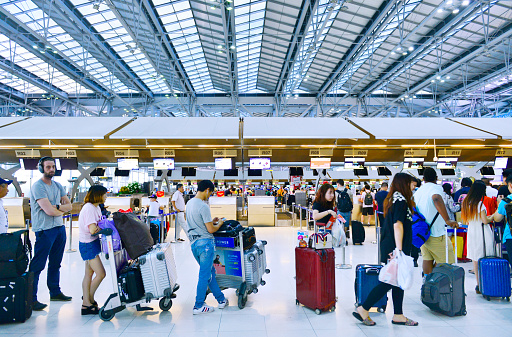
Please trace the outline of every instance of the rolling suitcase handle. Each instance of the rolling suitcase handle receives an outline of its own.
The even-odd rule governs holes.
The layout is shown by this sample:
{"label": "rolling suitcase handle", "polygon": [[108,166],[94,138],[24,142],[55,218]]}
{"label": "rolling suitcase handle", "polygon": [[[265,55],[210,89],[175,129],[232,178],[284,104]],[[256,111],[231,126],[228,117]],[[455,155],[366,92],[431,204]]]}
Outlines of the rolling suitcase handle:
{"label": "rolling suitcase handle", "polygon": [[[485,229],[485,225],[486,224],[482,223],[483,245],[484,255],[484,258],[490,256],[487,256],[486,243],[485,236],[485,232],[484,227]],[[498,257],[496,250],[496,244],[495,240],[494,233],[492,233],[494,252],[494,257]]]}
{"label": "rolling suitcase handle", "polygon": [[[458,263],[458,257],[457,238],[457,228],[455,228],[454,231],[454,240],[455,244],[454,253],[454,264],[457,265]],[[445,241],[446,253],[445,251],[446,257],[446,263],[449,263],[448,246],[448,227],[449,226],[445,225],[446,230],[445,235]]]}

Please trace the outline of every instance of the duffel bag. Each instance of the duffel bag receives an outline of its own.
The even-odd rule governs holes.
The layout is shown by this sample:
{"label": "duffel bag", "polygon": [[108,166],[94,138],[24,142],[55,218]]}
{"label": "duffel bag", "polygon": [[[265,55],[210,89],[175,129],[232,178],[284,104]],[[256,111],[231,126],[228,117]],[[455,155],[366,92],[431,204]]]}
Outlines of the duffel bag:
{"label": "duffel bag", "polygon": [[153,247],[153,239],[150,233],[150,230],[146,223],[142,222],[134,213],[127,213],[115,212],[113,215],[113,219],[122,241],[123,246],[127,251],[129,256],[133,259],[135,259],[142,255],[146,254]]}
{"label": "duffel bag", "polygon": [[29,250],[30,244],[26,234],[25,239],[25,245],[23,242],[21,236],[29,232],[26,230],[21,230],[11,233],[6,233],[0,234],[0,278],[16,278],[26,272],[29,261]]}

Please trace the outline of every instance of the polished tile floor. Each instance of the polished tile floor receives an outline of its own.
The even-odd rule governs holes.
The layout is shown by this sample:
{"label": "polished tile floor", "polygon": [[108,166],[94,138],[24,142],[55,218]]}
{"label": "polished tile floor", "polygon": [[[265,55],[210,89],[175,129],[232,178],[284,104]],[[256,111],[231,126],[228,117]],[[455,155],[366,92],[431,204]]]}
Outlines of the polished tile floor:
{"label": "polished tile floor", "polygon": [[[134,336],[233,337],[237,336],[254,337],[299,337],[366,336],[427,336],[431,337],[488,336],[512,336],[512,303],[499,300],[487,301],[473,291],[476,283],[474,275],[466,273],[467,316],[452,318],[433,313],[420,302],[421,270],[416,271],[414,287],[405,294],[404,313],[421,324],[417,327],[391,326],[392,308],[390,302],[387,313],[371,313],[372,317],[378,325],[374,327],[364,327],[350,315],[354,308],[354,283],[355,265],[362,263],[375,263],[377,256],[377,246],[371,243],[375,237],[373,228],[367,228],[366,243],[361,246],[348,246],[346,250],[347,263],[352,264],[352,269],[336,270],[336,288],[338,303],[335,311],[318,315],[306,308],[295,305],[294,257],[295,229],[280,227],[276,228],[256,228],[257,237],[268,241],[267,260],[271,273],[264,277],[267,283],[258,293],[249,296],[246,308],[240,311],[236,305],[237,300],[234,289],[224,290],[232,305],[223,310],[216,310],[210,314],[192,316],[198,267],[192,256],[188,242],[173,244],[181,288],[178,293],[170,312],[161,312],[156,301],[150,305],[156,309],[151,312],[137,312],[131,308],[118,313],[111,322],[103,322],[96,316],[80,316],[81,281],[83,274],[83,265],[78,252],[65,254],[61,272],[62,288],[65,294],[73,296],[73,301],[65,304],[50,302],[46,287],[46,277],[42,276],[40,282],[39,301],[50,304],[45,311],[37,312],[24,324],[0,325],[0,335],[10,336],[113,336]],[[106,299],[111,290],[111,284],[107,278],[99,289],[97,298],[100,303]],[[216,300],[210,295],[206,301],[216,308]],[[467,271],[471,266],[467,263],[462,265]],[[337,248],[337,263],[341,255]],[[73,247],[78,247],[75,240]]]}

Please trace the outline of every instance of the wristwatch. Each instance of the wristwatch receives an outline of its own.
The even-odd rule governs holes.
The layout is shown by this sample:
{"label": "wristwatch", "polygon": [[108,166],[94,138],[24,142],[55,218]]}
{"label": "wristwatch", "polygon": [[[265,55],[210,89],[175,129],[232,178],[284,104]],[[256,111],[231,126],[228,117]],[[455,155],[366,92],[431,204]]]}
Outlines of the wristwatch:
{"label": "wristwatch", "polygon": [[60,210],[60,205],[57,204],[56,207],[57,210]]}

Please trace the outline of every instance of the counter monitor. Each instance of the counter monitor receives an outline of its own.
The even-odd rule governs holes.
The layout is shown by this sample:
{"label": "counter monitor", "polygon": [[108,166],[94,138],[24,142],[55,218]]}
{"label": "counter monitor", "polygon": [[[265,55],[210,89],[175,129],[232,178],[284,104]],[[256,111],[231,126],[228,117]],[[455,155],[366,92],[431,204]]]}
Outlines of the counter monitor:
{"label": "counter monitor", "polygon": [[78,163],[77,158],[56,158],[56,169],[61,170],[78,170]]}
{"label": "counter monitor", "polygon": [[174,158],[155,158],[153,159],[154,169],[159,170],[174,170],[175,166]]}
{"label": "counter monitor", "polygon": [[310,168],[313,169],[329,169],[331,165],[331,158],[311,158],[310,164]]}
{"label": "counter monitor", "polygon": [[353,169],[362,168],[364,167],[365,159],[366,158],[345,158],[345,162],[344,167],[346,169]]}
{"label": "counter monitor", "polygon": [[424,158],[415,158],[411,157],[409,158],[404,158],[404,164],[403,168],[406,169],[421,169],[423,168]]}
{"label": "counter monitor", "polygon": [[22,169],[27,170],[38,170],[37,164],[38,166],[39,159],[29,158],[20,158],[20,164]]}
{"label": "counter monitor", "polygon": [[139,168],[138,159],[134,158],[119,158],[118,161],[118,169],[121,170],[128,170],[137,169]]}
{"label": "counter monitor", "polygon": [[494,165],[494,169],[505,169],[508,167],[508,163],[509,159],[508,157],[496,157],[495,160]]}
{"label": "counter monitor", "polygon": [[457,158],[445,157],[443,157],[438,159],[437,166],[438,169],[455,169],[457,162]]}
{"label": "counter monitor", "polygon": [[233,162],[232,158],[215,158],[215,169],[218,170],[229,170],[233,168]]}
{"label": "counter monitor", "polygon": [[250,169],[270,169],[271,167],[271,159],[269,158],[250,158]]}

